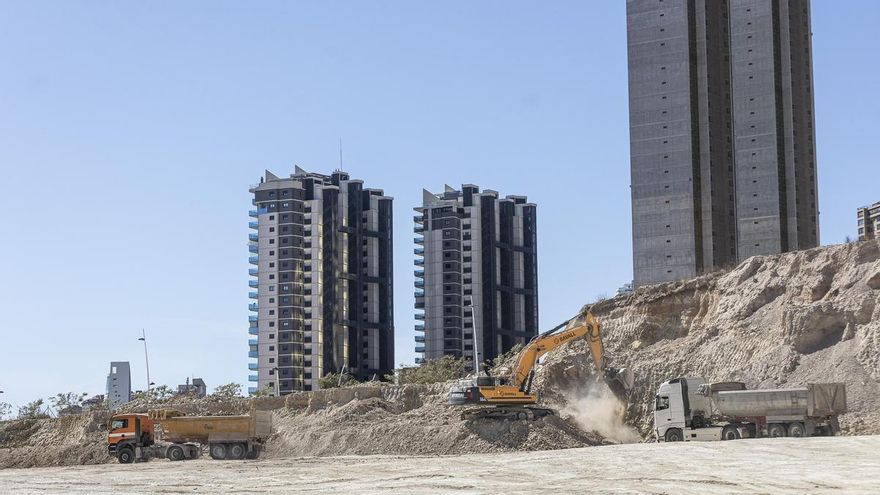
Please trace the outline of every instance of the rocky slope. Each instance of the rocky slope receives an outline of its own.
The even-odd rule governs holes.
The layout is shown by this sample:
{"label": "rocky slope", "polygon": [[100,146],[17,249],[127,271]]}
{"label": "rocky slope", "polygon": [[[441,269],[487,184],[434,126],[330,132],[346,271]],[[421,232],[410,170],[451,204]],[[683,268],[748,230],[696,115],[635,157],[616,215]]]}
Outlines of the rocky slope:
{"label": "rocky slope", "polygon": [[[849,412],[841,419],[843,431],[851,434],[880,433],[880,241],[866,241],[778,255],[752,257],[731,271],[714,273],[688,280],[640,288],[634,293],[598,303],[592,309],[602,325],[608,353],[615,357],[613,365],[633,368],[637,382],[629,408],[629,421],[647,436],[651,430],[651,401],[659,383],[683,375],[701,375],[712,381],[737,380],[761,388],[801,386],[809,382],[844,382],[847,387]],[[583,341],[549,356],[538,377],[546,399],[558,403],[566,402],[564,391],[577,391],[592,373]]]}

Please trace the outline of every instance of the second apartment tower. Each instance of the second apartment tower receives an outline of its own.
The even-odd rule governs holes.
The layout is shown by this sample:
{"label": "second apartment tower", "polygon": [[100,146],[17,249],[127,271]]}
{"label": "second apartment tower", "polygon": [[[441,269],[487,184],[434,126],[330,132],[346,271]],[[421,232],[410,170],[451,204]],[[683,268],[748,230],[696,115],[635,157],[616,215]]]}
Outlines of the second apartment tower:
{"label": "second apartment tower", "polygon": [[250,251],[252,299],[250,333],[251,381],[257,383],[248,390],[253,393],[260,389],[271,395],[318,389],[318,379],[329,373],[347,372],[362,380],[386,376],[394,367],[392,239],[392,198],[385,196],[382,190],[365,188],[362,181],[351,179],[347,173],[338,170],[329,175],[310,173],[297,167],[293,175],[281,178],[267,171],[261,182],[250,189],[256,209],[251,211]]}
{"label": "second apartment tower", "polygon": [[538,308],[536,234],[536,205],[528,202],[526,196],[508,196],[500,199],[497,191],[488,190],[480,191],[478,186],[466,184],[459,191],[447,185],[442,193],[423,192],[423,204],[415,209],[416,257],[415,266],[416,350],[421,355],[416,362],[439,358],[445,355],[464,357],[469,365],[474,362],[475,351],[479,362],[490,360],[519,343],[527,343],[538,331]]}
{"label": "second apartment tower", "polygon": [[686,278],[754,256],[810,248],[819,244],[809,2],[805,0],[627,0],[627,14],[634,267],[635,286]]}

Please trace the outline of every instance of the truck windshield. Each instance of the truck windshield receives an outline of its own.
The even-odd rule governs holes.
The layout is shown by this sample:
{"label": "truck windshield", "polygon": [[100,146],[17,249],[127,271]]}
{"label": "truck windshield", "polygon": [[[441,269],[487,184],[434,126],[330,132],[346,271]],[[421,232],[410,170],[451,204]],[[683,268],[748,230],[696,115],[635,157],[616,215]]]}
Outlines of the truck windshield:
{"label": "truck windshield", "polygon": [[669,408],[669,400],[668,396],[662,396],[657,395],[655,398],[655,410],[663,410]]}
{"label": "truck windshield", "polygon": [[111,430],[115,430],[119,429],[126,428],[128,424],[128,420],[126,419],[114,419],[111,424]]}

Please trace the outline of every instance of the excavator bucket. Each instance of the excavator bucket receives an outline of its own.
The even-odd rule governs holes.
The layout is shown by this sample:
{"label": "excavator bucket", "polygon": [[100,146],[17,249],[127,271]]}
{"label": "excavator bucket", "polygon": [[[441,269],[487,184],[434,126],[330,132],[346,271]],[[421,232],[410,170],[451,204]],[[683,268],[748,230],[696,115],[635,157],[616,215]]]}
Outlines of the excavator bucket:
{"label": "excavator bucket", "polygon": [[634,385],[634,376],[632,371],[627,368],[609,368],[611,367],[605,369],[605,374],[604,378],[606,383],[618,399],[625,401]]}

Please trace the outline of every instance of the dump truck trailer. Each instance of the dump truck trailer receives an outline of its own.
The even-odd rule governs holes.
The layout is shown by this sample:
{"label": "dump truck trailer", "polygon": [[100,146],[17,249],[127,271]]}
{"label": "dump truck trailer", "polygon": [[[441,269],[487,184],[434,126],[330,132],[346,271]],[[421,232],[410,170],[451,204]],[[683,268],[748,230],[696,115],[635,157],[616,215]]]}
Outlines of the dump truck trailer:
{"label": "dump truck trailer", "polygon": [[802,388],[748,390],[743,382],[708,383],[701,377],[688,377],[670,380],[661,384],[655,397],[654,413],[656,439],[661,442],[731,440],[742,438],[824,436],[836,435],[839,431],[838,416],[846,412],[846,391],[843,383],[815,383]]}
{"label": "dump truck trailer", "polygon": [[155,458],[165,458],[176,461],[200,457],[203,446],[207,446],[209,455],[217,460],[254,458],[258,457],[263,444],[271,433],[271,412],[253,411],[248,415],[226,416],[188,416],[176,410],[157,410],[144,413],[116,414],[110,420],[108,430],[108,453],[122,463],[145,461]]}

